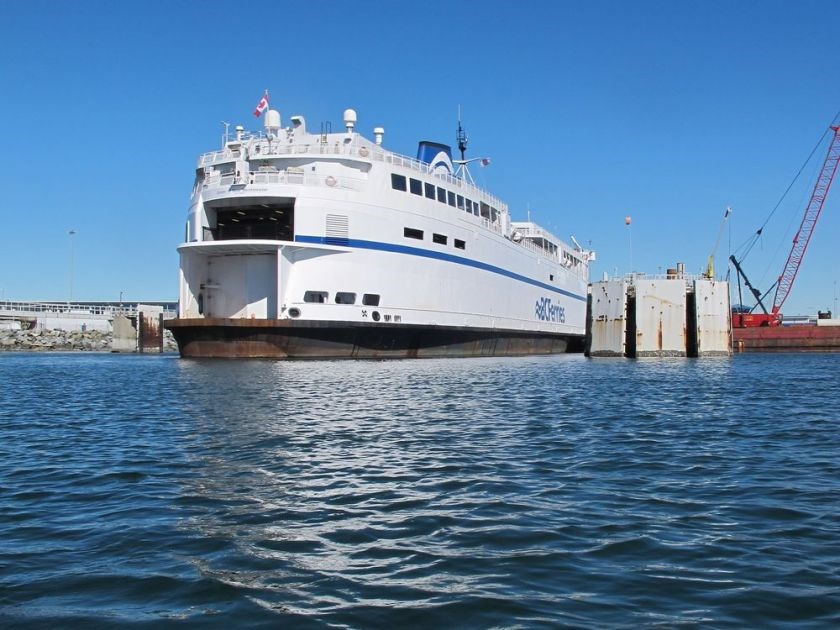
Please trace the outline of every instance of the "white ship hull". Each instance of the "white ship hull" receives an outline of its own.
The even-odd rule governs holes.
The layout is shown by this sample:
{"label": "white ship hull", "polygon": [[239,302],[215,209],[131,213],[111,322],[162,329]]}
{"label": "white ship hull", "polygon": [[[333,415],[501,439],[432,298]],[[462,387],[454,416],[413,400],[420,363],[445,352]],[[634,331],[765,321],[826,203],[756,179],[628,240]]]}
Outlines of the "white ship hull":
{"label": "white ship hull", "polygon": [[289,142],[257,136],[226,143],[224,150],[202,156],[187,225],[187,241],[179,247],[181,266],[179,318],[169,323],[183,356],[356,357],[468,356],[549,353],[581,349],[585,328],[589,252],[571,248],[532,223],[512,223],[503,203],[445,170],[393,154],[355,134],[311,135],[300,129],[281,136]]}

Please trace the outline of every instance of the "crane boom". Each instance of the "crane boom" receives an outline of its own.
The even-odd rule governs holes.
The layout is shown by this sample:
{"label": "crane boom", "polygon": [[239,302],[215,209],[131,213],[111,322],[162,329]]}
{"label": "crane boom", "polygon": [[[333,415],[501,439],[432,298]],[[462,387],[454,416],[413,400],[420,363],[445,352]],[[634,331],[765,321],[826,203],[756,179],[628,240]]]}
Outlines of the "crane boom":
{"label": "crane boom", "polygon": [[793,240],[792,247],[782,273],[779,277],[773,302],[772,314],[777,315],[788,296],[792,287],[830,188],[840,160],[840,126],[831,126],[834,134],[822,168],[799,228]]}

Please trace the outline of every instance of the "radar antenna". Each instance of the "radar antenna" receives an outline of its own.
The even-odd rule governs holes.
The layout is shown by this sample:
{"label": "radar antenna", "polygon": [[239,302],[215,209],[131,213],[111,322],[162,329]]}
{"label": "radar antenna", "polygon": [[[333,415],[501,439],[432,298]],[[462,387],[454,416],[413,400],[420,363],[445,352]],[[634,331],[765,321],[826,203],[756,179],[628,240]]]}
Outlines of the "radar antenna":
{"label": "radar antenna", "polygon": [[461,109],[459,104],[458,113],[458,128],[456,134],[456,139],[461,156],[461,162],[465,162],[465,154],[467,147],[468,139],[466,133],[463,128],[461,124]]}
{"label": "radar antenna", "polygon": [[460,177],[475,186],[475,183],[467,167],[469,163],[478,161],[483,168],[490,164],[490,158],[486,157],[477,157],[469,159],[464,159],[468,141],[468,137],[461,124],[461,111],[459,105],[458,112],[458,128],[456,134],[456,139],[461,156],[461,160],[453,160],[454,164],[457,165],[455,176]]}

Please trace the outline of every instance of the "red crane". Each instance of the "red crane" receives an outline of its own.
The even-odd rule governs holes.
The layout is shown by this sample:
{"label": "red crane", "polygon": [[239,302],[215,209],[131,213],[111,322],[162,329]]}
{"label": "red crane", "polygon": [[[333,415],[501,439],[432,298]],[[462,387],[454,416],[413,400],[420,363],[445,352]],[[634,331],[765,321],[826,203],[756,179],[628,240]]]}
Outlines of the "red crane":
{"label": "red crane", "polygon": [[752,287],[734,256],[730,257],[738,272],[754,295],[763,313],[733,313],[733,327],[778,326],[782,320],[780,310],[791,290],[797,275],[812,235],[840,162],[840,126],[832,126],[831,129],[834,133],[823,165],[798,230],[794,237],[792,246],[783,270],[776,283],[776,289],[771,310],[768,312],[763,303],[759,292]]}

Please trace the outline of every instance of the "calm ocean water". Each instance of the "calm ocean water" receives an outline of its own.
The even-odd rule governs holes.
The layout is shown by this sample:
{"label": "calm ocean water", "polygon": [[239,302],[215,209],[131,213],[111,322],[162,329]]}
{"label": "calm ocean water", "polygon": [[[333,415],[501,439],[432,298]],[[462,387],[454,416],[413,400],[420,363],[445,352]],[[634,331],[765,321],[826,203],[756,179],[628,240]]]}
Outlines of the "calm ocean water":
{"label": "calm ocean water", "polygon": [[359,362],[190,361],[172,357],[99,354],[0,354],[0,625],[11,627],[163,625],[286,627],[758,627],[839,627],[840,608],[840,355],[737,356],[730,360],[588,360],[578,355],[534,358]]}

